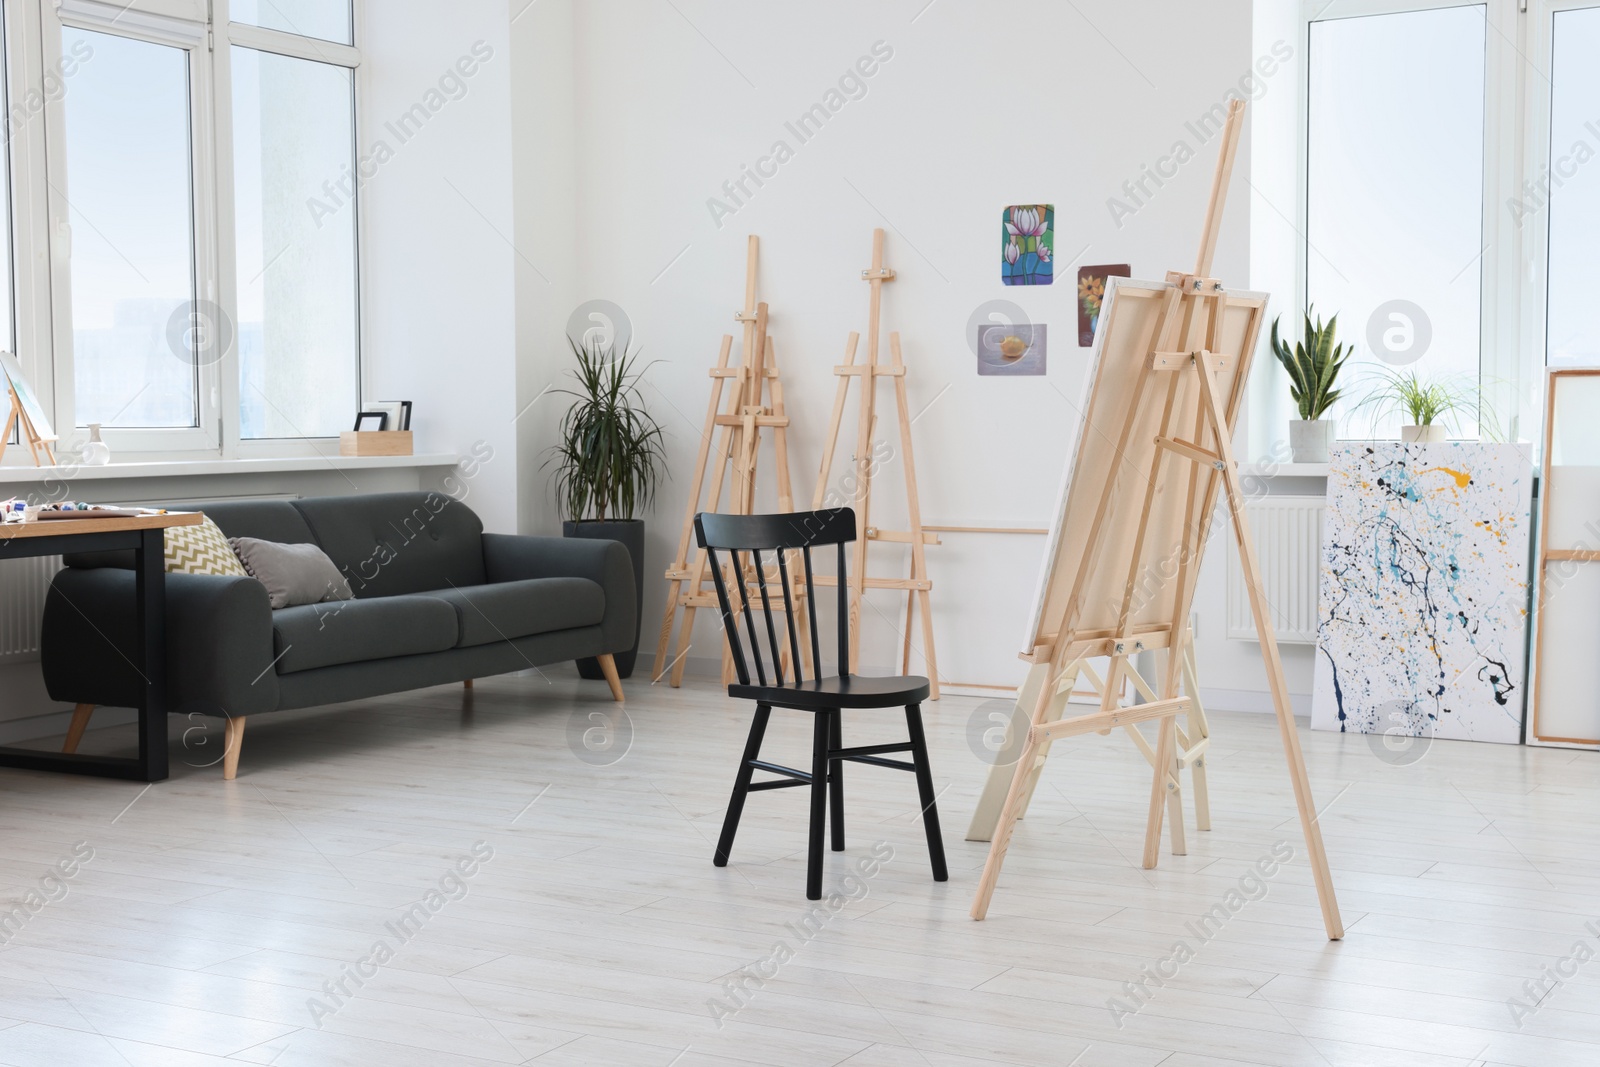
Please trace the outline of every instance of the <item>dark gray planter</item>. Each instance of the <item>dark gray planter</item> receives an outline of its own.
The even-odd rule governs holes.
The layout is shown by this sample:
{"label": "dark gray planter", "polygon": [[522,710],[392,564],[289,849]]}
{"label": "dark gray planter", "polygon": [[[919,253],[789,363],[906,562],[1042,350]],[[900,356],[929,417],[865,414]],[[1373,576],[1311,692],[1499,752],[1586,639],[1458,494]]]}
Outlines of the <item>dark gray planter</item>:
{"label": "dark gray planter", "polygon": [[[629,550],[634,571],[636,622],[634,643],[628,650],[614,653],[614,660],[620,678],[630,677],[636,661],[639,634],[642,623],[642,607],[645,525],[642,519],[573,522],[564,521],[563,536],[619,541]],[[597,680],[603,677],[598,661],[592,657],[576,660],[582,678]]]}

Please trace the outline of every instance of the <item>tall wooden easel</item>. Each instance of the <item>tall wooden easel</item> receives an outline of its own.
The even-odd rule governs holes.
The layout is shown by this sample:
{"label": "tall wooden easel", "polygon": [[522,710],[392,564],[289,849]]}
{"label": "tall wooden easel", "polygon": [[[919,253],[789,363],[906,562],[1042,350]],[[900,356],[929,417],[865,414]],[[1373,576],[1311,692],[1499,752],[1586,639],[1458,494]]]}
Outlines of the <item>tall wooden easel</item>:
{"label": "tall wooden easel", "polygon": [[[1194,272],[1170,272],[1163,283],[1113,281],[1093,353],[1092,388],[1059,502],[1024,660],[1048,666],[1038,690],[1023,751],[1018,759],[971,912],[974,919],[985,918],[1028,789],[1051,742],[1153,720],[1158,726],[1143,857],[1145,868],[1156,866],[1170,779],[1176,779],[1176,717],[1192,710],[1192,699],[1177,692],[1190,607],[1218,493],[1225,495],[1280,730],[1280,734],[1327,935],[1338,940],[1343,929],[1249,526],[1231,439],[1266,305],[1265,295],[1228,291],[1209,274],[1243,117],[1243,101],[1230,106]],[[1135,653],[1165,647],[1169,652],[1158,699],[1132,707],[1118,706],[1122,680]],[[1073,681],[1093,657],[1110,658],[1098,712],[1062,718]],[[1174,819],[1174,847],[1181,846],[1181,833]]]}
{"label": "tall wooden easel", "polygon": [[[734,317],[744,328],[739,364],[730,366],[733,335],[723,335],[716,366],[709,371],[712,386],[677,554],[664,574],[670,585],[651,678],[657,682],[670,669],[670,686],[680,687],[687,653],[692,642],[694,615],[699,608],[719,609],[714,589],[708,586],[707,553],[697,548],[690,563],[694,514],[719,510],[725,479],[731,483],[729,513],[748,514],[753,512],[761,431],[772,429],[779,510],[794,511],[786,437],[789,424],[773,341],[768,332],[768,305],[756,300],[759,237],[748,236],[744,304]],[[668,663],[674,619],[680,607],[683,611],[675,657]],[[722,662],[723,683],[732,680],[732,661],[724,639]],[[718,438],[708,500],[701,504],[712,458],[713,434]],[[791,596],[804,596],[803,583],[792,583]],[[800,642],[810,668],[808,642]],[[727,391],[726,408],[720,407]]]}
{"label": "tall wooden easel", "polygon": [[[881,286],[897,277],[895,271],[884,265],[885,230],[874,229],[871,266],[860,273],[870,286],[867,362],[857,364],[858,332],[848,334],[845,362],[833,368],[839,379],[812,505],[813,509],[825,507],[830,474],[852,378],[860,380],[859,412],[854,467],[854,488],[849,502],[857,514],[857,536],[849,576],[849,614],[851,670],[859,666],[861,599],[866,588],[904,590],[907,597],[900,672],[910,674],[913,610],[919,608],[926,670],[930,683],[930,699],[937,700],[940,694],[930,607],[931,583],[926,566],[925,545],[940,543],[938,535],[923,529],[912,448],[906,373],[898,330],[889,332],[890,363],[880,361]],[[870,500],[875,465],[873,439],[876,423],[876,382],[879,376],[893,377],[899,429],[900,460],[904,475],[910,530],[886,531],[870,525]],[[906,579],[867,576],[868,543],[874,541],[911,544],[910,576]],[[815,576],[817,586],[837,585],[835,576]],[[842,499],[829,506],[844,505]]]}
{"label": "tall wooden easel", "polygon": [[11,411],[0,425],[0,460],[4,455],[14,425],[17,430],[19,439],[29,447],[35,466],[44,466],[40,456],[53,467],[56,461],[49,443],[58,439],[55,435],[41,435],[28,415],[16,392],[15,387],[7,387]]}

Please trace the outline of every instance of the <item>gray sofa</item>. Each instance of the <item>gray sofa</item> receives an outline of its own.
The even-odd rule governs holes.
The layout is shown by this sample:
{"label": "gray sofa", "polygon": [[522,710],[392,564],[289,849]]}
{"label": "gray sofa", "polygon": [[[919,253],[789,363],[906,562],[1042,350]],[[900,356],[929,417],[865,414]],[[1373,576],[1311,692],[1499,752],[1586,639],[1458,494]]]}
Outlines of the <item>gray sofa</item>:
{"label": "gray sofa", "polygon": [[[623,697],[610,655],[633,645],[636,627],[634,577],[628,551],[620,542],[488,534],[471,508],[440,493],[412,492],[282,501],[223,501],[196,505],[229,536],[318,545],[348,577],[355,599],[272,610],[265,587],[253,578],[172,573],[166,576],[169,710],[227,719],[225,778],[235,774],[245,718],[271,711],[321,705],[455,682],[584,657],[598,657],[615,700]],[[135,590],[131,553],[67,557],[47,596],[41,636],[42,673],[51,698],[79,705],[67,745],[73,751],[95,705],[135,707],[141,680],[133,667]]]}

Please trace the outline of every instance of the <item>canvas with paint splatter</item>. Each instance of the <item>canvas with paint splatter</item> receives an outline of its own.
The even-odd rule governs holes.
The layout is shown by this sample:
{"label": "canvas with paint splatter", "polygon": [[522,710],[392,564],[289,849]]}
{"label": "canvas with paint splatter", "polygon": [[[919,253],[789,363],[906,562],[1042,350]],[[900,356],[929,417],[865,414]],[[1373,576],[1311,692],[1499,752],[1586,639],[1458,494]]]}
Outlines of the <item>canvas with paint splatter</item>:
{"label": "canvas with paint splatter", "polygon": [[1332,458],[1320,572],[1318,644],[1315,661],[1312,724],[1315,729],[1517,743],[1520,739],[1526,688],[1524,649],[1527,628],[1531,462],[1516,445],[1470,443],[1430,444],[1378,442],[1338,446]]}

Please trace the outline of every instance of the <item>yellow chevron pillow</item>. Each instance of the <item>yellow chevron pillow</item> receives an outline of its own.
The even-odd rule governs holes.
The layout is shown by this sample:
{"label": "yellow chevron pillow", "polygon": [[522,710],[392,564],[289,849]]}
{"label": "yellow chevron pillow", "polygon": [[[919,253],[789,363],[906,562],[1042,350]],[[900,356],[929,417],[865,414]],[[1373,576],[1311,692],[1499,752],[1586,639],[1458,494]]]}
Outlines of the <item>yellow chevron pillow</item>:
{"label": "yellow chevron pillow", "polygon": [[170,527],[165,532],[165,570],[169,573],[179,573],[245,577],[249,576],[221,530],[211,519],[206,518],[198,525]]}

